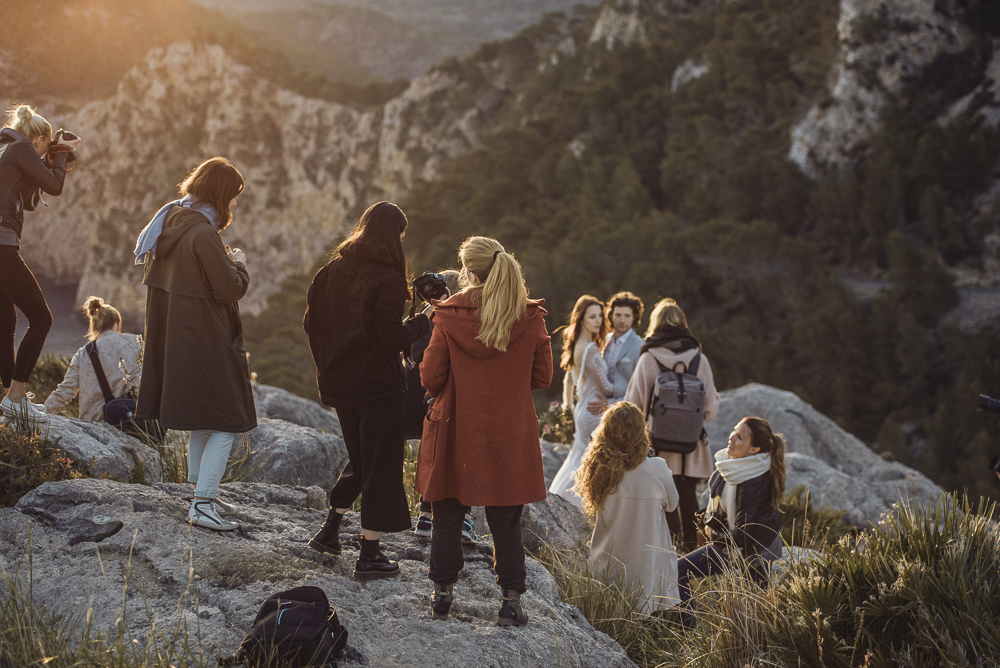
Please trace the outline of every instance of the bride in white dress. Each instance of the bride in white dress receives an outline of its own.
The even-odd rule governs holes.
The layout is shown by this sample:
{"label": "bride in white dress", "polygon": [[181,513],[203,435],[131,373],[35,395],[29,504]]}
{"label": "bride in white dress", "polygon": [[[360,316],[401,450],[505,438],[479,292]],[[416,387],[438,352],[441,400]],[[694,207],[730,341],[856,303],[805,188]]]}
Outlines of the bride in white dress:
{"label": "bride in white dress", "polygon": [[572,313],[569,326],[563,331],[563,351],[560,365],[565,371],[563,394],[563,406],[573,410],[575,431],[572,449],[549,487],[549,492],[562,496],[582,509],[582,499],[571,488],[574,484],[573,476],[579,467],[590,440],[591,435],[600,421],[601,415],[589,412],[588,403],[613,395],[614,387],[607,377],[607,367],[599,347],[606,339],[606,328],[603,303],[591,296],[585,295],[578,299]]}

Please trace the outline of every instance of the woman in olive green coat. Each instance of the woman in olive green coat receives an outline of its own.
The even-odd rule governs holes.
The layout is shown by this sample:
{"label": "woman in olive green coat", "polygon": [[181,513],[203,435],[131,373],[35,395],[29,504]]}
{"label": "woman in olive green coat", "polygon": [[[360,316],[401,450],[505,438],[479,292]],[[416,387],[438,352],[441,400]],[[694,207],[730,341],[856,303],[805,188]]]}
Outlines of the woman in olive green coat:
{"label": "woman in olive green coat", "polygon": [[136,415],[140,419],[157,419],[168,429],[191,431],[188,453],[189,482],[195,483],[195,497],[188,515],[189,523],[217,530],[234,530],[237,525],[221,517],[236,511],[215,499],[233,443],[257,424],[238,302],[246,293],[250,281],[243,252],[225,247],[218,233],[232,221],[231,209],[245,184],[239,172],[225,158],[214,158],[199,165],[180,186],[183,199],[164,206],[140,235],[136,249],[137,263],[144,261],[147,291],[144,359]]}

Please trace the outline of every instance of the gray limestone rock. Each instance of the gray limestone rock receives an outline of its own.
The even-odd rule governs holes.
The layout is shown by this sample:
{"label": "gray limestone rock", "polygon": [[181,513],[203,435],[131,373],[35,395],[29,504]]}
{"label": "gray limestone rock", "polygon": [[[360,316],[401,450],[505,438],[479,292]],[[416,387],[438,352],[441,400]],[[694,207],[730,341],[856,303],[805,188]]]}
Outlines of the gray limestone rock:
{"label": "gray limestone rock", "polygon": [[292,485],[317,486],[327,489],[331,489],[349,458],[344,443],[340,435],[276,419],[260,418],[257,427],[249,433],[250,455],[245,464],[251,474],[248,478],[253,481]]}
{"label": "gray limestone rock", "polygon": [[886,461],[862,442],[798,397],[794,393],[759,384],[750,384],[743,387],[723,392],[719,413],[706,427],[713,452],[726,447],[729,433],[743,417],[756,416],[767,419],[776,433],[783,433],[787,440],[788,450],[786,491],[802,484],[810,490],[813,501],[824,506],[847,511],[847,521],[862,527],[878,520],[880,514],[901,499],[920,501],[940,496],[944,491],[921,473],[899,463]]}
{"label": "gray limestone rock", "polygon": [[[28,580],[26,552],[32,548],[34,598],[55,612],[91,610],[95,630],[111,631],[120,613],[128,630],[144,637],[153,626],[171,641],[186,628],[196,647],[211,656],[233,653],[251,624],[261,601],[276,591],[303,584],[323,587],[351,636],[340,666],[505,666],[625,667],[633,665],[620,646],[591,626],[574,607],[561,602],[554,580],[538,562],[528,558],[528,590],[523,600],[531,621],[525,628],[507,629],[494,624],[501,597],[492,568],[492,547],[488,540],[465,548],[466,565],[456,586],[456,599],[449,622],[432,621],[429,614],[428,543],[407,532],[384,535],[382,545],[389,557],[400,561],[401,576],[362,584],[350,577],[360,544],[352,536],[359,528],[358,514],[348,513],[343,524],[344,554],[338,558],[313,552],[305,544],[324,520],[325,512],[305,507],[309,491],[262,484],[222,485],[221,495],[240,506],[238,531],[217,533],[185,524],[187,485],[144,486],[89,479],[45,484],[22,498],[16,508],[0,509],[0,564],[23,583]],[[122,524],[116,533],[84,542],[65,527],[77,527],[84,518]]]}
{"label": "gray limestone rock", "polygon": [[[105,423],[97,423],[59,416],[51,416],[46,426],[42,425],[42,432],[47,434],[48,442],[59,448],[83,470],[93,477],[108,475],[118,480],[128,481],[141,474],[145,482],[158,482],[164,479],[160,454],[153,448],[140,441]],[[136,466],[141,466],[140,471],[135,472]]]}
{"label": "gray limestone rock", "polygon": [[537,554],[544,544],[557,550],[587,552],[587,543],[591,538],[593,527],[581,510],[561,496],[550,493],[545,500],[525,506],[522,518],[522,539],[526,549]]}
{"label": "gray limestone rock", "polygon": [[257,383],[254,387],[254,400],[258,417],[263,417],[282,420],[298,425],[335,434],[343,435],[336,411],[325,407],[318,402],[301,397],[283,389]]}
{"label": "gray limestone rock", "polygon": [[543,467],[546,485],[548,487],[562,465],[569,453],[569,447],[546,440],[541,440]]}

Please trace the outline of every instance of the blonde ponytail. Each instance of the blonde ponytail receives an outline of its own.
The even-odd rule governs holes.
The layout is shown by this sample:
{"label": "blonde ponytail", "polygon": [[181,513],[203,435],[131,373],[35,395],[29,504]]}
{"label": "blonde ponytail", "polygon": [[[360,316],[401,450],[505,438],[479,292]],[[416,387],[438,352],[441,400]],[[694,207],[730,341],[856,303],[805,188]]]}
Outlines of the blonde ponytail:
{"label": "blonde ponytail", "polygon": [[474,236],[465,240],[459,250],[459,259],[462,264],[463,277],[468,284],[469,273],[474,274],[479,280],[479,284],[468,287],[479,306],[480,330],[476,338],[486,345],[501,351],[506,351],[509,341],[511,328],[516,321],[525,315],[527,307],[527,293],[520,266],[514,257],[506,252],[498,241],[488,237]]}
{"label": "blonde ponytail", "polygon": [[37,137],[42,136],[51,141],[52,136],[52,128],[50,123],[43,117],[35,113],[33,109],[26,105],[20,105],[8,113],[6,120],[6,125],[25,136],[30,141],[34,141]]}
{"label": "blonde ponytail", "polygon": [[105,331],[112,329],[121,322],[121,316],[119,311],[99,297],[90,296],[80,308],[89,321],[89,329],[87,333],[87,338],[92,341],[96,339]]}

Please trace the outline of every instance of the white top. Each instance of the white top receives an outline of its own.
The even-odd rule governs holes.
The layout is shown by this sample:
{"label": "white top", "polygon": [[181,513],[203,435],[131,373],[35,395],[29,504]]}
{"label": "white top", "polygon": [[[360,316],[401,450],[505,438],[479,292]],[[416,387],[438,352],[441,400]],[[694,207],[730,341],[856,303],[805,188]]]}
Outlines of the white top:
{"label": "white top", "polygon": [[679,499],[672,473],[662,458],[647,458],[637,468],[627,472],[618,487],[608,498],[603,509],[598,513],[591,543],[590,567],[594,577],[611,584],[621,582],[633,588],[642,588],[644,600],[641,612],[648,615],[658,610],[674,606],[679,603],[677,560],[664,512],[676,509]]}
{"label": "white top", "polygon": [[[92,422],[103,422],[105,401],[91,360],[84,345],[74,354],[64,379],[44,403],[48,414],[59,414],[79,391],[80,419]],[[133,334],[122,334],[107,329],[97,339],[98,353],[111,390],[115,397],[122,397],[127,390],[126,371],[121,368],[123,363],[131,377],[134,389],[138,389],[141,373],[140,359],[141,351],[141,338]]]}

